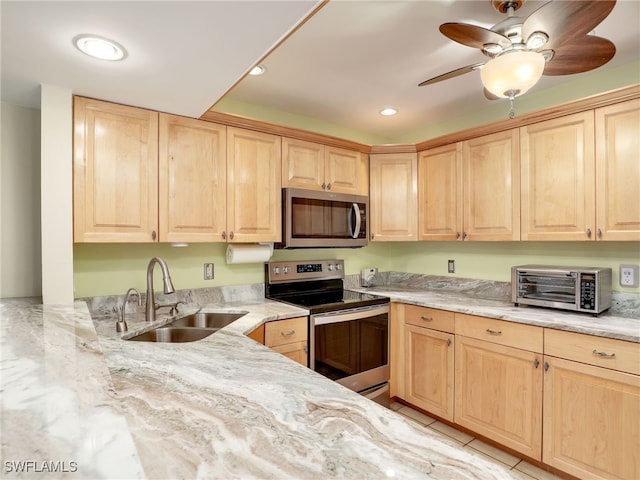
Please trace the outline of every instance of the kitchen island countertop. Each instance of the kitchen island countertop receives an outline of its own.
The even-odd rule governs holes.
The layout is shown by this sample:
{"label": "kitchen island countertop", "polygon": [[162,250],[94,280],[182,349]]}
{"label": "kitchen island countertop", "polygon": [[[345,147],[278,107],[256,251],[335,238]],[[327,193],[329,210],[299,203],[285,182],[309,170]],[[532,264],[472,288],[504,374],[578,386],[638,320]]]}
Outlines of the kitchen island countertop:
{"label": "kitchen island countertop", "polygon": [[[48,471],[47,478],[354,478],[464,478],[487,479],[526,478],[519,473],[486,460],[444,436],[415,424],[253,341],[243,335],[265,321],[305,315],[305,310],[262,299],[252,301],[206,305],[205,311],[247,311],[247,315],[217,333],[194,343],[170,344],[123,341],[115,331],[113,317],[93,322],[83,301],[69,307],[48,307],[22,301],[1,301],[2,393],[2,467],[5,478],[22,478]],[[128,317],[129,334],[148,328],[140,315]],[[26,469],[16,471],[23,460],[33,461]],[[160,317],[156,325],[168,321]]]}

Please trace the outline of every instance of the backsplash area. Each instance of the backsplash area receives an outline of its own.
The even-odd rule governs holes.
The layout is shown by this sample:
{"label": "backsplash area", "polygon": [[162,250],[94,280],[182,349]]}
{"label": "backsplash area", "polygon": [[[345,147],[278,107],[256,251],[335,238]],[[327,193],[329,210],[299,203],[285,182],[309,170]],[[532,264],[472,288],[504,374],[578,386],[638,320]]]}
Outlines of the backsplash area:
{"label": "backsplash area", "polygon": [[[377,286],[384,286],[386,290],[411,291],[422,290],[439,291],[443,293],[450,292],[458,295],[463,294],[473,298],[511,302],[511,282],[492,281],[396,272],[377,272]],[[212,303],[249,302],[263,299],[265,295],[265,287],[263,283],[178,290],[175,294],[167,295],[156,293],[156,301],[161,304],[183,302],[185,307],[195,307]],[[612,305],[608,312],[617,315],[640,319],[640,295],[631,293],[612,292]],[[86,301],[92,317],[113,315],[113,307],[122,305],[124,295],[88,297],[77,299]],[[345,275],[344,286],[348,289],[361,289],[361,274]],[[138,313],[144,311],[144,291],[141,306],[131,300],[127,306],[127,313]]]}

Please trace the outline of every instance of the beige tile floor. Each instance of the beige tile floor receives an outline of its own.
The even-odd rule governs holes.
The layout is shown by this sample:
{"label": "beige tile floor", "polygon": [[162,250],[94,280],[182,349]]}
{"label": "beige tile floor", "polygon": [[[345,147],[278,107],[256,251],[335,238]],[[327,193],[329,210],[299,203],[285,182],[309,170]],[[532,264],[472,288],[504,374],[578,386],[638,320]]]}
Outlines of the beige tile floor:
{"label": "beige tile floor", "polygon": [[562,480],[561,478],[537,467],[517,457],[496,448],[475,438],[468,434],[451,427],[409,407],[398,402],[391,403],[391,409],[404,416],[426,427],[437,431],[448,436],[459,443],[464,448],[471,448],[491,461],[497,462],[506,465],[510,468],[516,470],[520,473],[537,480]]}

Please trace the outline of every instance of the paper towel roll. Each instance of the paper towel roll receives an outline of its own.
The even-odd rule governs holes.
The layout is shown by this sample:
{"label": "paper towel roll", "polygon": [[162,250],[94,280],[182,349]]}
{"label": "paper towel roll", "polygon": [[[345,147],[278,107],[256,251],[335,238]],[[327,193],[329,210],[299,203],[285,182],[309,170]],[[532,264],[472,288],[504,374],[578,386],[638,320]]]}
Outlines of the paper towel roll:
{"label": "paper towel roll", "polygon": [[229,244],[226,251],[227,264],[254,263],[263,263],[269,260],[273,252],[273,248],[272,245],[266,244]]}

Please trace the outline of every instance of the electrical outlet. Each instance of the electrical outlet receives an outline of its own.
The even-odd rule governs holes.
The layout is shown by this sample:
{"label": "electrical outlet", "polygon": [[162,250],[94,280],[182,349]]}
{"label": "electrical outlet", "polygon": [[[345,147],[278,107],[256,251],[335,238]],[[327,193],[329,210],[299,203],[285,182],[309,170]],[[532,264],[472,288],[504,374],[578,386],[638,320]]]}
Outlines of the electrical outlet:
{"label": "electrical outlet", "polygon": [[448,260],[448,273],[455,273],[455,260]]}
{"label": "electrical outlet", "polygon": [[204,266],[204,279],[206,280],[210,280],[214,279],[214,264],[212,263],[205,263]]}
{"label": "electrical outlet", "polygon": [[624,264],[620,266],[620,286],[627,287],[639,287],[639,266],[637,265]]}

